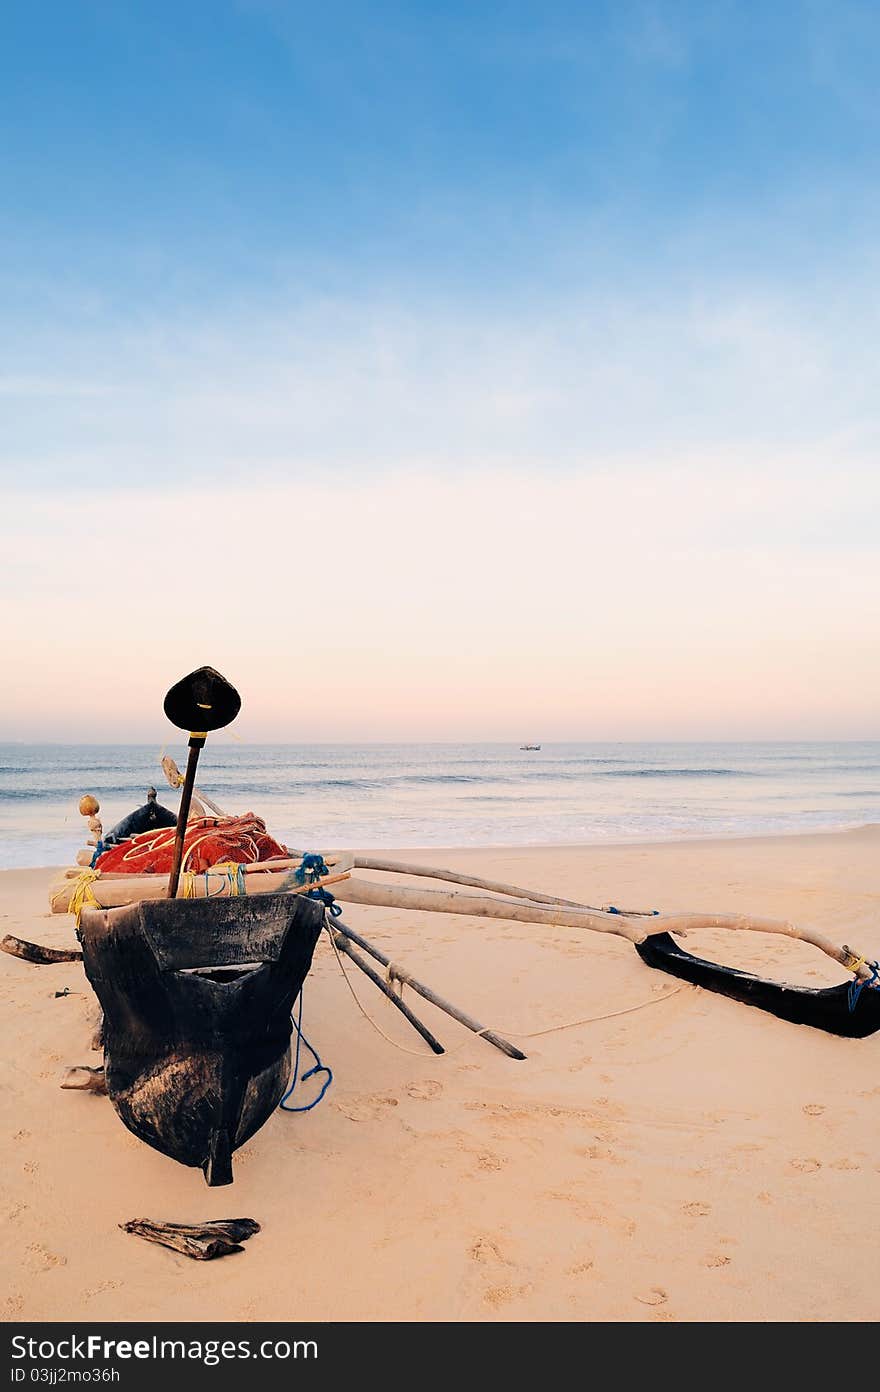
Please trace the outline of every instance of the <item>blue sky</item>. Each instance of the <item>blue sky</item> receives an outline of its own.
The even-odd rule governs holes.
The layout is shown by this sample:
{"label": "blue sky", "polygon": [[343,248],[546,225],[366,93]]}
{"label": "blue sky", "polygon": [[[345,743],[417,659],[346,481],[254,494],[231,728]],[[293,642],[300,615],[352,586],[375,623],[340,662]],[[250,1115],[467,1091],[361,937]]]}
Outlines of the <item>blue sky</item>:
{"label": "blue sky", "polygon": [[[589,452],[704,447],[719,437],[745,446],[796,447],[805,439],[872,446],[877,319],[880,11],[871,3],[299,4],[270,0],[132,4],[65,2],[6,6],[0,64],[3,158],[0,387],[7,420],[2,460],[15,478],[66,483],[150,469],[166,483],[243,463],[272,472],[405,464],[417,440],[436,439],[448,468],[543,451],[550,467],[578,467]],[[235,421],[209,428],[211,390],[245,398]],[[314,410],[314,400],[340,386],[332,411]],[[176,441],[187,457],[171,466]]]}
{"label": "blue sky", "polygon": [[[7,729],[23,730],[42,678],[28,625],[76,624],[97,588],[66,570],[65,525],[112,527],[112,590],[136,591],[144,559],[168,554],[161,519],[211,495],[211,552],[232,558],[244,546],[236,521],[262,496],[274,522],[323,509],[329,540],[338,506],[350,573],[334,598],[362,590],[364,628],[376,611],[395,615],[402,635],[455,594],[456,618],[439,646],[486,642],[458,585],[456,543],[408,556],[407,605],[374,566],[375,535],[357,524],[369,496],[384,500],[380,545],[428,524],[419,497],[447,520],[469,514],[474,616],[487,594],[501,629],[509,626],[493,578],[513,564],[506,537],[534,553],[538,604],[559,611],[543,660],[572,693],[561,647],[599,591],[611,616],[594,642],[620,631],[644,646],[674,708],[677,662],[693,673],[719,613],[754,687],[717,727],[628,718],[624,735],[721,736],[735,715],[742,735],[779,734],[786,711],[759,704],[771,684],[806,704],[798,734],[876,734],[880,668],[863,664],[880,616],[876,545],[880,311],[878,217],[880,11],[874,3],[446,3],[294,4],[278,0],[10,2],[0,18],[0,473],[22,502],[0,525],[9,565],[3,595],[25,599],[18,636],[22,682]],[[565,533],[590,563],[557,573],[544,485],[557,512],[588,505],[582,532]],[[417,737],[493,734],[461,707],[448,727],[437,710]],[[560,738],[598,732],[569,702],[553,727]],[[313,588],[316,554],[308,547],[310,571],[271,574],[298,595]],[[638,583],[621,584],[614,563],[637,538]],[[859,673],[856,691],[836,690],[826,657]],[[600,731],[614,739],[618,695],[608,691]],[[37,562],[33,546],[51,535],[59,555]],[[253,535],[243,548],[253,565],[267,564]],[[234,600],[230,620],[250,622],[251,608]],[[279,734],[274,706],[257,735]],[[649,588],[656,608],[646,628],[643,601]],[[670,547],[674,577],[661,587]]]}
{"label": "blue sky", "polygon": [[[337,4],[253,3],[13,3],[5,9],[2,67],[5,163],[15,182],[7,230],[27,256],[70,257],[85,275],[124,276],[146,293],[178,293],[164,281],[170,271],[191,291],[265,284],[303,265],[330,277],[334,256],[344,258],[346,283],[369,271],[397,282],[427,269],[454,284],[497,288],[511,272],[544,286],[549,255],[565,252],[558,276],[575,270],[577,234],[592,231],[611,262],[649,249],[665,258],[686,237],[694,219],[736,219],[717,255],[728,266],[776,268],[820,253],[831,230],[838,245],[870,228],[864,185],[877,173],[879,124],[876,94],[880,17],[872,4],[588,3]],[[811,228],[785,222],[786,197],[812,207]]]}

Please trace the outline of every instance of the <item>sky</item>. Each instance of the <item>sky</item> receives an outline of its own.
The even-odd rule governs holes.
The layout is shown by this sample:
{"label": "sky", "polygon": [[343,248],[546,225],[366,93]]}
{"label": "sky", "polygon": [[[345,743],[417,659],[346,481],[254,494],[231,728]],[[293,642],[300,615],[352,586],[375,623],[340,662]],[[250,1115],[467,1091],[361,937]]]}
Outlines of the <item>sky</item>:
{"label": "sky", "polygon": [[151,740],[164,735],[163,691],[205,661],[227,674],[244,698],[236,736],[245,740],[880,738],[880,408],[880,90],[880,9],[872,3],[637,0],[299,4],[290,0],[8,1],[0,17],[0,639],[0,740]]}

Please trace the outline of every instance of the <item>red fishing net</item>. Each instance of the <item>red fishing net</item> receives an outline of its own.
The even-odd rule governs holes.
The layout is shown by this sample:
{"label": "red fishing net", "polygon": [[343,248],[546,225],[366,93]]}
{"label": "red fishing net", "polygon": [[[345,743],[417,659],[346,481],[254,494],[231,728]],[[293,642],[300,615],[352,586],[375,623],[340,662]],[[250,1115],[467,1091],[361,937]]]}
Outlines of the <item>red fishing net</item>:
{"label": "red fishing net", "polygon": [[[251,812],[239,817],[205,818],[189,821],[185,835],[182,870],[197,873],[224,862],[249,864],[287,856],[287,850],[268,834],[264,822]],[[104,851],[95,864],[96,870],[137,874],[170,873],[176,829],[172,827],[152,830],[135,836]]]}

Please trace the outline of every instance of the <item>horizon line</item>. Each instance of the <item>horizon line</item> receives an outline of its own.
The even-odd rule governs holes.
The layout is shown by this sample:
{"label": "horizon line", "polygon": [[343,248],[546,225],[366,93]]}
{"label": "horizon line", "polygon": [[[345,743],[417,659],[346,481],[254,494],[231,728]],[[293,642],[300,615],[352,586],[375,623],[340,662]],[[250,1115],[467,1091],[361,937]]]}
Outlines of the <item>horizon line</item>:
{"label": "horizon line", "polygon": [[[688,739],[657,737],[645,737],[638,739],[597,739],[573,738],[544,740],[528,752],[540,752],[545,748],[569,745],[618,746],[636,746],[650,744],[675,745],[723,745],[730,746],[763,744],[776,745],[855,744],[880,743],[880,735],[793,738],[763,737],[729,739],[705,738]],[[523,747],[510,740],[468,739],[425,739],[385,740],[364,738],[332,740],[236,740],[234,744],[241,748],[313,748],[317,747],[346,748],[367,745],[373,747],[415,747],[486,746],[512,749],[516,752],[527,752]],[[42,748],[154,748],[156,740],[32,740],[22,739],[0,739],[0,746],[22,746]],[[186,738],[181,731],[180,743]]]}

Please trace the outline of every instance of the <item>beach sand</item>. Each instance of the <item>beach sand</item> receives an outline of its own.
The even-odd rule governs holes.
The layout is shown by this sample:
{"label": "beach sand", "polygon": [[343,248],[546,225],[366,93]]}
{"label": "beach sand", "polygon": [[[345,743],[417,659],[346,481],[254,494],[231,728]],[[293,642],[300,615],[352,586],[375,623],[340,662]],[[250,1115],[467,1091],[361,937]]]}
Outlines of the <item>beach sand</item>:
{"label": "beach sand", "polygon": [[[435,1058],[365,978],[352,971],[355,989],[369,1012],[408,1053],[389,1045],[357,1010],[325,939],[305,988],[303,1029],[335,1074],[325,1101],[305,1116],[277,1113],[235,1157],[235,1186],[208,1190],[200,1172],[179,1167],[128,1134],[106,1098],[58,1088],[65,1065],[100,1062],[88,1047],[97,1008],[79,964],[40,968],[0,953],[4,1035],[2,1257],[5,1320],[317,1320],[864,1321],[880,1316],[880,1254],[876,1238],[880,1037],[851,1041],[785,1022],[646,968],[627,942],[590,932],[349,906],[345,918],[440,992],[523,1045],[529,1060],[514,1063],[416,998],[410,1001],[450,1051]],[[650,908],[746,911],[809,923],[873,956],[880,952],[880,826],[836,834],[608,847],[400,852],[400,858],[455,867],[591,902]],[[690,951],[806,985],[836,984],[846,974],[813,948],[773,936],[715,931],[690,936]],[[136,1216],[187,1222],[246,1214],[263,1225],[241,1254],[202,1264],[119,1231],[118,1224]],[[48,870],[0,873],[0,930],[54,945],[74,945],[73,920],[47,914]],[[529,1039],[518,1036],[630,1007],[644,1008]]]}

